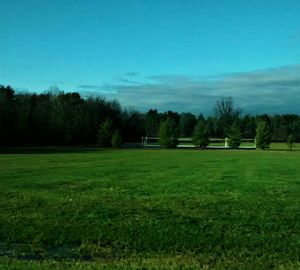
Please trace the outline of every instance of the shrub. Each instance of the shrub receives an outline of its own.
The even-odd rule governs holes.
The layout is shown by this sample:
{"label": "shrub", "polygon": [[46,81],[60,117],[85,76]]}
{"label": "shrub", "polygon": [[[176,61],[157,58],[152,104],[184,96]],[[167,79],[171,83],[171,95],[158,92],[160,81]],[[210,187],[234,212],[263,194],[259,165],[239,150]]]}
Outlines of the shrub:
{"label": "shrub", "polygon": [[209,143],[209,138],[207,130],[206,125],[203,121],[199,121],[195,127],[192,139],[193,143],[196,147],[207,147]]}
{"label": "shrub", "polygon": [[175,122],[172,118],[167,118],[167,119],[161,122],[158,134],[159,134],[159,142],[162,147],[167,148],[176,148],[178,144],[178,138],[177,140],[178,134],[178,129]]}
{"label": "shrub", "polygon": [[122,137],[119,132],[118,130],[115,130],[112,137],[111,142],[111,144],[113,148],[119,148],[121,146],[122,142]]}
{"label": "shrub", "polygon": [[270,129],[266,122],[264,121],[263,121],[259,123],[256,130],[256,146],[261,149],[263,150],[269,148],[269,146],[271,142],[271,134]]}
{"label": "shrub", "polygon": [[231,148],[238,148],[240,146],[241,142],[241,134],[240,129],[237,125],[233,125],[230,129],[228,135],[228,146]]}
{"label": "shrub", "polygon": [[294,137],[291,133],[287,138],[287,145],[289,150],[292,151],[294,141]]}
{"label": "shrub", "polygon": [[102,124],[100,124],[98,132],[98,144],[102,147],[110,147],[111,145],[111,141],[113,133],[112,125],[112,121],[110,119],[106,119]]}

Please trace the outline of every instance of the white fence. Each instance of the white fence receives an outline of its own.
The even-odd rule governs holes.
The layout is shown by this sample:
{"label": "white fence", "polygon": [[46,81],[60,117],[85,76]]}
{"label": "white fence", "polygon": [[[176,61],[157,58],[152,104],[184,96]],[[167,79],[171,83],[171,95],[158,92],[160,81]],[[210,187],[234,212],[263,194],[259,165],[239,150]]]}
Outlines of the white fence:
{"label": "white fence", "polygon": [[[230,148],[228,144],[228,138],[223,138],[225,139],[219,138],[210,138],[210,143],[208,147],[206,148]],[[141,145],[144,147],[160,147],[159,141],[159,137],[152,137],[146,136],[141,138]],[[241,139],[241,146],[238,147],[242,149],[244,149],[242,148],[249,149],[256,149],[256,140],[255,138],[253,139]],[[190,138],[178,138],[179,143],[177,147],[187,147],[191,148],[195,147],[192,143],[192,139]]]}

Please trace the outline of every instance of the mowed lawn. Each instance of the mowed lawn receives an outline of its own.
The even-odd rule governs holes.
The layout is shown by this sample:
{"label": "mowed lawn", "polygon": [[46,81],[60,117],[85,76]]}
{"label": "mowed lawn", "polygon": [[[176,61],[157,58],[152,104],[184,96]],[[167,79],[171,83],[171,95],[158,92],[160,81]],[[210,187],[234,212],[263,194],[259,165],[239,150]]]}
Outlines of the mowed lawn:
{"label": "mowed lawn", "polygon": [[102,150],[96,151],[37,154],[0,154],[0,269],[222,269],[300,269],[300,151],[243,151],[213,150],[209,151],[185,150]]}

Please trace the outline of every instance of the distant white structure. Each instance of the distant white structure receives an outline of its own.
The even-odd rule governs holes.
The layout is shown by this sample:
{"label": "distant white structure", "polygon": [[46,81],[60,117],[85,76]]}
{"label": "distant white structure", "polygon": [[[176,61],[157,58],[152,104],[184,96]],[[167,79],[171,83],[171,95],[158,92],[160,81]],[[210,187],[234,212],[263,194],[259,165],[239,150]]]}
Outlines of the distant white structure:
{"label": "distant white structure", "polygon": [[[147,146],[148,142],[148,136],[143,137],[142,135],[142,146]],[[159,138],[155,138],[153,139],[157,139]]]}
{"label": "distant white structure", "polygon": [[229,148],[228,143],[228,138],[226,136],[225,141],[225,148]]}
{"label": "distant white structure", "polygon": [[[157,137],[153,137],[143,136],[141,142],[142,147],[148,148],[158,148],[160,147],[159,142],[159,138]],[[211,144],[206,147],[208,149],[230,149],[229,143],[229,139],[227,137],[224,139],[214,138],[210,139],[212,140],[218,145]],[[240,149],[248,149],[248,150],[252,149],[256,149],[256,138],[252,139],[241,139],[241,142],[247,143],[247,145],[237,147]],[[178,138],[179,142],[180,142],[177,148],[194,148],[196,147],[192,144],[192,140],[190,138],[188,139],[185,138],[183,139]],[[253,145],[251,145],[252,140],[253,141]]]}

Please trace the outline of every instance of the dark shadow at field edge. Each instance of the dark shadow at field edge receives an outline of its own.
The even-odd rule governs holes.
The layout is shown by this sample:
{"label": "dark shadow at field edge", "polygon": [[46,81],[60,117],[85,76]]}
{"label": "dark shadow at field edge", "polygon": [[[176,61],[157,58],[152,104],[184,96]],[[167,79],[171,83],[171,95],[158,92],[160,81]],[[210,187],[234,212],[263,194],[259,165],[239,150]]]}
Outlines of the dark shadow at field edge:
{"label": "dark shadow at field edge", "polygon": [[279,152],[300,152],[300,149],[295,149],[291,150],[285,149],[278,149],[275,148],[271,149],[262,150],[260,151],[264,151]]}
{"label": "dark shadow at field edge", "polygon": [[[82,153],[92,153],[105,151],[110,150],[115,150],[111,148],[89,147],[79,147],[0,147],[0,154],[47,154]],[[291,150],[279,148],[277,149],[275,148],[262,150],[253,148],[235,148],[213,147],[202,148],[194,147],[180,147],[168,149],[157,146],[153,147],[152,146],[144,147],[128,146],[123,146],[117,150],[121,150],[163,150],[173,150],[180,151],[184,150],[201,151],[216,151],[214,150],[223,151],[256,151],[254,150],[268,152],[268,151],[275,152],[300,152],[300,149],[295,149]]]}
{"label": "dark shadow at field edge", "polygon": [[83,153],[98,152],[102,151],[107,150],[106,148],[86,147],[0,147],[0,154],[50,154],[71,153]]}

